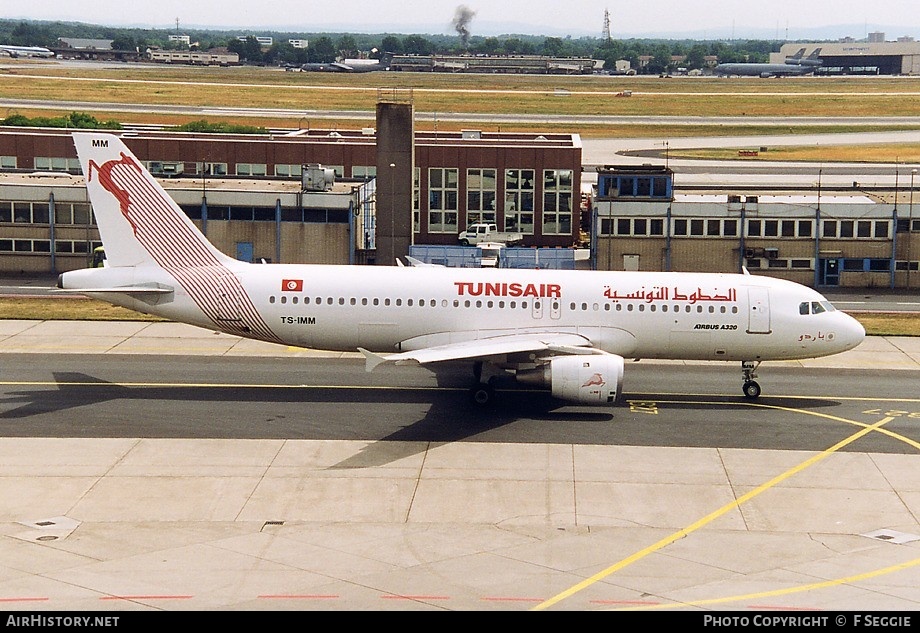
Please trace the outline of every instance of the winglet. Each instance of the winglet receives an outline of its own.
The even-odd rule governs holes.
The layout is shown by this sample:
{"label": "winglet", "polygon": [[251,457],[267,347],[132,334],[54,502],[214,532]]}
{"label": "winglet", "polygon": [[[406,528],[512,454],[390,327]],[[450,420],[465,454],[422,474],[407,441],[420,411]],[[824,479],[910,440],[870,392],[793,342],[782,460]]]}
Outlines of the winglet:
{"label": "winglet", "polygon": [[366,349],[358,347],[358,351],[364,355],[366,359],[366,371],[370,372],[380,364],[387,362],[387,358],[379,354],[373,353]]}

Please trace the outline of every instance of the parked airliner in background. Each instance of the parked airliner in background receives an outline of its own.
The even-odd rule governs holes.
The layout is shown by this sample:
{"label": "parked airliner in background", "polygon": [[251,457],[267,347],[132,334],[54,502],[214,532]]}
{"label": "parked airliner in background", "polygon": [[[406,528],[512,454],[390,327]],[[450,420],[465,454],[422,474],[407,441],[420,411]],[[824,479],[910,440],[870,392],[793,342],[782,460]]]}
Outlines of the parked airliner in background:
{"label": "parked airliner in background", "polygon": [[864,339],[864,329],[855,319],[835,309],[819,292],[788,281],[744,274],[447,268],[435,266],[380,266],[252,264],[235,260],[215,249],[116,135],[81,131],[73,136],[107,258],[105,266],[62,273],[57,286],[131,309],[243,337],[308,348],[362,352],[368,371],[386,363],[427,365],[450,361],[469,361],[475,378],[471,392],[474,402],[484,404],[494,400],[493,386],[482,374],[512,374],[521,383],[550,390],[558,399],[579,404],[611,404],[621,396],[625,359],[684,359],[741,361],[744,396],[755,398],[762,392],[753,373],[761,361],[813,358],[850,350]]}
{"label": "parked airliner in background", "polygon": [[345,59],[340,61],[325,63],[305,63],[300,66],[301,71],[352,73],[359,73],[386,70],[387,66],[380,60],[374,59]]}
{"label": "parked airliner in background", "polygon": [[46,58],[55,56],[55,53],[49,49],[43,47],[31,46],[0,45],[0,51],[6,52],[9,56],[14,58],[19,57],[41,57]]}
{"label": "parked airliner in background", "polygon": [[814,73],[823,63],[819,57],[821,49],[817,48],[807,57],[802,57],[806,49],[802,48],[794,55],[786,58],[784,63],[725,63],[717,65],[714,69],[714,73],[725,76],[733,75],[744,76],[759,76],[765,78],[792,75],[802,75]]}

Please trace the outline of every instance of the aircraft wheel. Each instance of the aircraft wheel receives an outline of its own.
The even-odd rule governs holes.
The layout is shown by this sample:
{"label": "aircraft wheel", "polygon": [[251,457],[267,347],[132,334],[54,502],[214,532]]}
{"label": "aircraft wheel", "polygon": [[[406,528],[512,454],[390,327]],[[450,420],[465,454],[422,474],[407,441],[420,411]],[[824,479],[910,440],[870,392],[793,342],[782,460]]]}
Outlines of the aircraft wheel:
{"label": "aircraft wheel", "polygon": [[746,381],[743,386],[743,392],[745,396],[750,399],[755,399],[759,397],[761,393],[761,388],[759,384],[755,381]]}
{"label": "aircraft wheel", "polygon": [[490,405],[494,403],[495,393],[493,387],[489,384],[483,383],[479,383],[471,389],[470,394],[472,402],[478,406],[483,407]]}

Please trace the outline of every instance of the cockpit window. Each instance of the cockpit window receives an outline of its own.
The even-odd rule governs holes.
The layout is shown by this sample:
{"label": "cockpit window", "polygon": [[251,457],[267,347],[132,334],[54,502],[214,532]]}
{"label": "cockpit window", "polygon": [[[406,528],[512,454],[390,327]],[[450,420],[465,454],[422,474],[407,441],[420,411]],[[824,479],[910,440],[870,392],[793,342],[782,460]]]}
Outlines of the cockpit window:
{"label": "cockpit window", "polygon": [[802,302],[799,306],[799,311],[800,315],[818,314],[825,312],[829,312],[836,311],[836,308],[828,301],[814,301],[812,302]]}

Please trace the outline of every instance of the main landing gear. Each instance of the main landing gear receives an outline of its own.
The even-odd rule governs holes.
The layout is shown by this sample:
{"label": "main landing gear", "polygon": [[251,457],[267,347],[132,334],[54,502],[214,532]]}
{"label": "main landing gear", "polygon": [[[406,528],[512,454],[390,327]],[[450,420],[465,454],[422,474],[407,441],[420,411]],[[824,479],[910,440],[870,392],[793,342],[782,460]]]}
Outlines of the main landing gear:
{"label": "main landing gear", "polygon": [[478,361],[474,363],[473,370],[475,381],[474,385],[470,390],[470,397],[473,403],[478,406],[483,407],[493,404],[495,399],[495,391],[493,385],[493,380],[490,378],[488,382],[483,382],[482,377],[483,361]]}
{"label": "main landing gear", "polygon": [[743,383],[742,390],[745,397],[751,399],[755,399],[759,397],[761,393],[761,386],[755,381],[756,375],[755,371],[760,364],[760,361],[755,362],[751,361],[742,361],[742,367]]}

